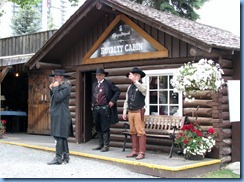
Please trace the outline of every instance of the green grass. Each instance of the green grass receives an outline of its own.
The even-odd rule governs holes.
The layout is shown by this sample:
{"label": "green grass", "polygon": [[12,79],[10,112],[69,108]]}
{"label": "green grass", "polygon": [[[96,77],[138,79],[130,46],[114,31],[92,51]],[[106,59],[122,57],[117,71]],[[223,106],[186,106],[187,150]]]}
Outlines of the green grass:
{"label": "green grass", "polygon": [[202,175],[197,176],[197,178],[240,178],[240,175],[232,172],[231,170],[226,169],[222,169],[220,170],[214,171],[202,174]]}

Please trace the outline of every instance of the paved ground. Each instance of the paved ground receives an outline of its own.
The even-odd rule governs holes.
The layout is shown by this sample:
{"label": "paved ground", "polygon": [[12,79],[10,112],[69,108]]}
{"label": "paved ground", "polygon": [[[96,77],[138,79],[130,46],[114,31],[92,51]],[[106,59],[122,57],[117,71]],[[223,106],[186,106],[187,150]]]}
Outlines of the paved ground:
{"label": "paved ground", "polygon": [[149,175],[141,174],[131,171],[127,169],[111,163],[104,161],[93,159],[88,159],[83,157],[71,156],[70,162],[69,164],[55,165],[47,165],[47,162],[51,161],[54,157],[54,153],[46,151],[38,150],[29,148],[6,144],[0,143],[1,154],[0,155],[0,165],[1,163],[0,177],[5,179],[10,178],[45,178],[103,178],[156,178]]}
{"label": "paved ground", "polygon": [[[78,144],[69,142],[70,150],[71,155],[79,156],[96,159],[114,163],[122,165],[136,172],[162,177],[174,178],[189,177],[188,172],[197,172],[197,174],[219,169],[220,160],[214,159],[207,159],[207,158],[202,161],[196,161],[186,160],[181,156],[174,154],[171,159],[168,158],[168,154],[163,153],[147,152],[145,159],[138,161],[134,159],[129,159],[124,156],[131,151],[129,150],[123,153],[121,148],[111,147],[109,152],[103,152],[91,150],[97,143],[97,140],[92,140],[84,144]],[[54,152],[54,148],[55,144],[53,138],[50,136],[35,135],[23,134],[8,134],[3,137],[0,142],[33,148],[50,151]]]}

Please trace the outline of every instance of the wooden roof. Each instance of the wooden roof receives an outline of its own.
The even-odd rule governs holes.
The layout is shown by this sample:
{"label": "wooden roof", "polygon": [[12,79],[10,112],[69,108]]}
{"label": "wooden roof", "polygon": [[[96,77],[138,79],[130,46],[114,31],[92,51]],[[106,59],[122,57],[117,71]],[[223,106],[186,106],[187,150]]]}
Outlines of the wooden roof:
{"label": "wooden roof", "polygon": [[[240,37],[239,37],[228,31],[217,28],[203,24],[183,18],[177,16],[169,13],[164,12],[132,2],[128,0],[120,1],[122,0],[103,0],[101,1],[112,7],[117,6],[125,12],[131,16],[145,23],[150,22],[151,25],[157,28],[166,32],[171,35],[185,40],[189,39],[189,40],[198,42],[198,44],[202,44],[211,47],[216,48],[240,50]],[[111,5],[114,4],[114,6]]]}
{"label": "wooden roof", "polygon": [[167,13],[148,7],[126,0],[86,0],[85,2],[70,18],[47,42],[26,64],[28,67],[33,68],[36,63],[42,60],[46,62],[54,62],[61,59],[80,39],[81,36],[87,31],[89,31],[94,24],[108,13],[120,14],[122,13],[139,20],[145,23],[171,35],[195,46],[198,48],[210,53],[214,49],[218,49],[234,51],[240,51],[240,37],[228,31],[202,24]]}

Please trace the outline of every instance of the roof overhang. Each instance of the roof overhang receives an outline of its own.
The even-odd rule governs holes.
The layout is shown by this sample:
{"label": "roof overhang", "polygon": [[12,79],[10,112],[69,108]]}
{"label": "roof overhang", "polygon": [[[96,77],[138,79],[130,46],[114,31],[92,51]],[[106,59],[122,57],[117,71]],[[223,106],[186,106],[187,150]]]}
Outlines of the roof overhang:
{"label": "roof overhang", "polygon": [[225,47],[225,45],[215,45],[214,42],[208,41],[204,41],[202,37],[197,37],[178,29],[173,26],[169,26],[166,22],[162,23],[160,17],[156,17],[161,13],[153,14],[148,14],[137,11],[136,7],[140,8],[141,5],[133,4],[134,8],[129,7],[123,4],[123,2],[118,0],[86,0],[85,2],[70,18],[44,45],[26,64],[31,70],[38,62],[48,63],[59,64],[64,56],[69,52],[71,48],[75,46],[81,39],[87,31],[91,30],[94,25],[103,17],[109,13],[118,14],[124,14],[134,18],[166,33],[181,40],[186,42],[206,52],[211,53],[215,48],[219,49],[235,51],[240,51],[236,48]]}
{"label": "roof overhang", "polygon": [[0,59],[0,67],[10,66],[20,64],[24,64],[30,60],[31,58],[35,53],[30,53],[32,54],[23,54],[19,55],[5,56],[1,56]]}

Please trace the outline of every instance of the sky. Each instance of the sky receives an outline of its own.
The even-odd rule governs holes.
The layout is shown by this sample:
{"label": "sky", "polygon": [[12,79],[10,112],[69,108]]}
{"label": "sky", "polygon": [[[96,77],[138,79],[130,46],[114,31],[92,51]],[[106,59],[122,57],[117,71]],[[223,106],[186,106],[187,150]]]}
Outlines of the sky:
{"label": "sky", "polygon": [[[229,31],[239,36],[240,36],[240,2],[242,1],[243,2],[244,0],[208,0],[197,12],[200,16],[200,18],[197,22],[216,27]],[[70,16],[80,7],[70,7],[70,11],[68,11],[68,12]],[[85,1],[86,0],[79,0],[79,5],[82,5]],[[1,30],[1,29],[0,28],[0,32],[1,34]],[[3,31],[5,31],[5,29],[2,30]]]}
{"label": "sky", "polygon": [[204,4],[197,12],[200,16],[201,17],[197,22],[205,24],[227,30],[235,34],[240,36],[240,0],[210,0]]}

